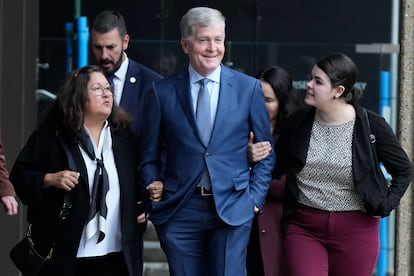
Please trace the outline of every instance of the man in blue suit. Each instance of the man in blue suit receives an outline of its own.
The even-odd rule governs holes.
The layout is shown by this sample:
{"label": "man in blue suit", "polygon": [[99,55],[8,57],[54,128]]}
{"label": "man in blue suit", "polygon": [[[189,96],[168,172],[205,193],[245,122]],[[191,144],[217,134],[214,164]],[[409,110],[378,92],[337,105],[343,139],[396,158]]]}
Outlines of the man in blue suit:
{"label": "man in blue suit", "polygon": [[[271,172],[275,162],[275,156],[273,151],[263,160],[254,164],[249,164],[247,156],[247,146],[250,130],[254,133],[255,141],[273,141],[269,128],[269,120],[260,83],[256,79],[225,67],[221,63],[224,55],[225,19],[218,10],[202,7],[189,9],[180,22],[182,48],[189,58],[188,70],[166,78],[156,83],[147,95],[141,148],[140,179],[146,185],[152,200],[152,210],[149,217],[155,225],[161,245],[168,259],[171,276],[225,276],[234,276],[245,275],[245,254],[254,213],[262,207],[271,177]],[[165,166],[158,156],[165,150],[166,154]],[[163,189],[161,198],[159,198],[159,186]]]}
{"label": "man in blue suit", "polygon": [[91,48],[95,59],[97,63],[104,71],[114,87],[114,101],[133,116],[134,120],[132,128],[136,134],[140,135],[142,124],[144,95],[148,92],[154,81],[158,81],[161,77],[159,74],[144,66],[128,58],[125,52],[129,44],[130,38],[127,32],[126,24],[124,18],[119,12],[111,10],[106,10],[97,15],[93,21],[90,27]]}
{"label": "man in blue suit", "polygon": [[[127,33],[127,29],[125,21],[123,17],[119,12],[111,10],[107,10],[98,14],[94,19],[90,27],[91,48],[95,59],[97,63],[104,71],[114,89],[114,101],[133,116],[134,121],[132,125],[132,129],[139,137],[141,133],[145,94],[149,91],[154,81],[158,81],[161,77],[159,74],[144,66],[128,58],[125,52],[128,47],[130,38]],[[138,261],[141,273],[143,268],[143,236],[146,228],[145,213],[139,217],[138,238],[139,259]],[[140,204],[137,211],[142,213],[143,209],[142,204]]]}

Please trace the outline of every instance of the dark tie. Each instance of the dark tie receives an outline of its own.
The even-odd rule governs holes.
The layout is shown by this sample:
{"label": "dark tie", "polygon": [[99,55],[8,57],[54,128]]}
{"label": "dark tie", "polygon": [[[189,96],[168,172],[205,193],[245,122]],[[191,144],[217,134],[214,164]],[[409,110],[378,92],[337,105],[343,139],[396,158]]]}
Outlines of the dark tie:
{"label": "dark tie", "polygon": [[[103,157],[100,159],[95,156],[94,148],[91,140],[89,136],[84,128],[82,128],[79,133],[80,145],[84,150],[87,154],[91,160],[95,160],[97,164],[94,176],[93,186],[91,196],[91,204],[88,215],[86,228],[87,232],[87,238],[90,238],[94,234],[99,231],[97,243],[101,242],[105,236],[106,222],[107,210],[106,199],[106,195],[109,190],[109,184],[108,175],[103,162]],[[92,233],[90,237],[88,233]]]}
{"label": "dark tie", "polygon": [[[196,116],[196,120],[203,144],[207,146],[209,142],[211,133],[211,112],[210,97],[209,92],[207,86],[209,79],[205,78],[199,81],[200,85],[200,90],[198,96],[197,103]],[[208,190],[211,190],[211,182],[209,174],[206,166],[204,164],[204,171],[200,183],[201,186]]]}
{"label": "dark tie", "polygon": [[114,85],[114,80],[115,76],[116,75],[112,74],[108,76],[108,80],[111,87],[114,88],[115,88]]}

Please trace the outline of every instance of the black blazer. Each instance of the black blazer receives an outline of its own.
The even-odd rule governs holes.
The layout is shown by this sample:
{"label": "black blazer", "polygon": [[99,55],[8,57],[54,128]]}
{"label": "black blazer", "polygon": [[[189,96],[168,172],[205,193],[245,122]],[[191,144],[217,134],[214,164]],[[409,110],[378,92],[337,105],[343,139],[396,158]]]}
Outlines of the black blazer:
{"label": "black blazer", "polygon": [[[355,104],[356,116],[352,144],[352,162],[355,187],[365,203],[365,207],[369,215],[388,216],[392,209],[397,207],[401,198],[409,185],[411,170],[411,163],[407,155],[402,148],[396,136],[393,131],[384,119],[374,112],[368,111],[368,115],[370,123],[371,132],[361,112],[363,108]],[[302,170],[306,161],[312,127],[316,110],[312,106],[297,111],[290,116],[278,143],[276,147],[277,156],[276,175],[287,173],[286,194],[285,198],[283,222],[286,223],[297,207],[298,188],[296,181],[296,174]],[[382,162],[387,171],[391,176],[391,185],[387,188],[387,184],[374,159],[369,135],[372,131],[376,138],[375,147],[378,160]]]}
{"label": "black blazer", "polygon": [[[41,275],[73,275],[76,256],[78,246],[89,209],[89,195],[87,171],[75,137],[62,134],[55,127],[43,124],[31,135],[28,141],[18,156],[10,175],[12,182],[21,201],[28,206],[27,217],[28,223],[32,223],[32,234],[37,248],[44,253],[49,249],[53,241],[56,241],[52,262],[46,267]],[[122,247],[130,273],[130,275],[138,275],[138,254],[136,236],[137,223],[136,204],[140,189],[137,189],[137,176],[136,172],[138,159],[137,148],[137,140],[131,131],[116,131],[112,133],[114,157],[119,176],[121,213]],[[60,232],[56,233],[61,208],[63,201],[64,191],[53,187],[43,189],[45,174],[68,169],[68,161],[62,146],[57,138],[58,132],[68,145],[81,176],[80,182],[72,193],[72,208],[68,219],[63,222]]]}

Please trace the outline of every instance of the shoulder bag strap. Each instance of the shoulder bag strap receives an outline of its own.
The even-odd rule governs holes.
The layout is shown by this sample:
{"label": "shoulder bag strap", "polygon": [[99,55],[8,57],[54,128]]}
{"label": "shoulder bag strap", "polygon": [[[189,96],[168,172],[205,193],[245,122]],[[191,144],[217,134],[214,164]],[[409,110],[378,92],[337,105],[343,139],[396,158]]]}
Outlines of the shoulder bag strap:
{"label": "shoulder bag strap", "polygon": [[364,120],[365,118],[366,125],[368,128],[368,135],[371,145],[371,146],[373,157],[376,163],[379,164],[376,152],[376,145],[375,147],[376,139],[375,134],[373,133],[371,128],[367,110],[364,108],[362,109]]}
{"label": "shoulder bag strap", "polygon": [[[65,220],[68,216],[71,208],[72,207],[71,200],[72,193],[70,192],[65,192],[63,206],[62,204],[62,209],[60,213],[60,218],[61,222]],[[67,156],[69,169],[73,171],[76,171],[76,167],[72,154],[69,149],[67,145],[63,140],[57,132],[57,136]]]}

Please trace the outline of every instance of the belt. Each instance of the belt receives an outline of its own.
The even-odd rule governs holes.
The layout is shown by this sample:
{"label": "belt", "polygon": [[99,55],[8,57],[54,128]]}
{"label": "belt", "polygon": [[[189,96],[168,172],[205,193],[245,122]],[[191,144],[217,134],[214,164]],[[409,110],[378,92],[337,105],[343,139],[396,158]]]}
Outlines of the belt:
{"label": "belt", "polygon": [[212,196],[212,192],[208,190],[207,191],[204,187],[200,186],[197,186],[194,193],[198,195],[200,195],[204,197],[208,196]]}

